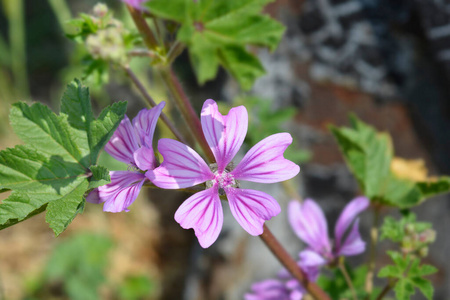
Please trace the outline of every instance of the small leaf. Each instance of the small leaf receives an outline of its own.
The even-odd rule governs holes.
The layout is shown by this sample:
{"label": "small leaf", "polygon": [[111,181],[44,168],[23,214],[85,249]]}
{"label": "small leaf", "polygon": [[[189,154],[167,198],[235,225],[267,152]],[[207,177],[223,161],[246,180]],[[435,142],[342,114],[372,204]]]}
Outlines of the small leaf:
{"label": "small leaf", "polygon": [[430,300],[433,296],[434,290],[433,286],[430,281],[422,278],[413,278],[412,281],[415,287],[419,288],[419,289],[426,298]]}
{"label": "small leaf", "polygon": [[110,177],[108,169],[102,166],[99,166],[95,165],[90,167],[90,169],[92,173],[92,177],[90,178],[89,185],[89,189],[94,188],[110,183]]}
{"label": "small leaf", "polygon": [[396,299],[401,300],[409,300],[411,296],[415,293],[414,288],[412,284],[409,280],[404,279],[400,279],[396,284],[394,288]]}

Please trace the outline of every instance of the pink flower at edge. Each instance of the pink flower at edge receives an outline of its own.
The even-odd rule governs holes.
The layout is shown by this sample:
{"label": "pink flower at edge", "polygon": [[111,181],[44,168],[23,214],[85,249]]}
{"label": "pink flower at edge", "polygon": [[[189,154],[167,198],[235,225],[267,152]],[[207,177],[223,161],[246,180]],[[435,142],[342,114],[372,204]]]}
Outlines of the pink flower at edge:
{"label": "pink flower at edge", "polygon": [[131,171],[110,171],[111,182],[95,189],[87,196],[86,201],[97,204],[104,202],[103,211],[114,212],[128,211],[128,207],[135,201],[144,183],[147,179],[142,171],[153,170],[156,166],[156,160],[152,146],[153,137],[157,121],[166,102],[162,102],[153,108],[141,110],[131,123],[126,115],[105,147],[105,151],[116,159],[129,165]]}
{"label": "pink flower at edge", "polygon": [[142,9],[142,5],[143,3],[149,1],[147,0],[123,0],[121,1],[137,9]]}
{"label": "pink flower at edge", "polygon": [[284,150],[293,142],[291,136],[287,133],[281,133],[270,136],[261,141],[249,150],[240,163],[234,168],[231,162],[243,143],[248,128],[248,115],[244,106],[232,108],[226,116],[221,115],[216,104],[213,100],[209,99],[204,102],[201,114],[201,121],[203,132],[216,160],[216,164],[210,166],[191,148],[177,141],[168,139],[161,139],[158,144],[158,149],[164,158],[163,162],[157,169],[147,171],[146,175],[156,186],[167,189],[177,189],[189,187],[206,182],[207,189],[197,193],[186,200],[175,213],[175,220],[185,229],[193,228],[201,246],[206,249],[216,240],[221,230],[223,222],[223,213],[219,195],[226,195],[233,215],[240,225],[249,233],[256,236],[262,234],[264,221],[278,214],[281,210],[276,200],[268,194],[255,190],[239,188],[239,180],[243,180],[264,183],[272,183],[287,180],[297,175],[300,167],[283,157]]}
{"label": "pink flower at edge", "polygon": [[290,201],[288,208],[288,215],[290,224],[297,236],[310,247],[299,254],[302,261],[311,267],[315,267],[326,264],[340,256],[351,256],[361,254],[365,249],[365,243],[361,238],[358,230],[359,220],[356,216],[367,208],[370,202],[366,197],[357,197],[347,204],[339,217],[335,227],[335,243],[333,247],[328,236],[327,222],[323,212],[316,202],[310,199],[306,199],[302,204],[296,201]]}

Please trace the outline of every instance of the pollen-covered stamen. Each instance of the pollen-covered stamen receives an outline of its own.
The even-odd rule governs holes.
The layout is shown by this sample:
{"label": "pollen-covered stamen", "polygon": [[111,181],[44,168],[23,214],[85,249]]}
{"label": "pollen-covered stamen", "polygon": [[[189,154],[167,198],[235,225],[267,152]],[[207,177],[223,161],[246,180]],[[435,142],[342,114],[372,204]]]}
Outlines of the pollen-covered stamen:
{"label": "pollen-covered stamen", "polygon": [[214,179],[210,180],[206,182],[206,187],[209,188],[215,185],[218,185],[218,191],[220,195],[225,195],[225,189],[231,187],[235,188],[239,188],[239,183],[230,172],[234,169],[234,165],[235,164],[231,163],[225,168],[223,172],[219,172],[217,165],[216,163],[210,165],[210,169],[214,174]]}

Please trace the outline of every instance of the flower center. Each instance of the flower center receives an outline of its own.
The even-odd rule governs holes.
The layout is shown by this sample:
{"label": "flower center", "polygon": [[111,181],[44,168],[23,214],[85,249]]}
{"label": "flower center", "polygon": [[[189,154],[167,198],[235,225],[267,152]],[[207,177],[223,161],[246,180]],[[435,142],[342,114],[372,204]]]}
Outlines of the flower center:
{"label": "flower center", "polygon": [[215,163],[210,165],[210,169],[215,174],[214,179],[211,180],[206,182],[206,187],[209,188],[215,185],[218,185],[219,189],[219,191],[218,189],[220,195],[225,195],[225,189],[229,187],[239,188],[239,181],[235,180],[233,175],[229,173],[233,170],[234,166],[232,162],[227,166],[223,172],[219,172],[217,166]]}

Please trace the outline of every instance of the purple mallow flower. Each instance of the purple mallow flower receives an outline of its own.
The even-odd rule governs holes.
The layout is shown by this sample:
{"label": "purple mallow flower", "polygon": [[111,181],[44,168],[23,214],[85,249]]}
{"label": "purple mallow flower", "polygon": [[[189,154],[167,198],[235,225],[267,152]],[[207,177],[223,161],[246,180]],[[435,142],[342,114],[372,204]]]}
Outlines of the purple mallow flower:
{"label": "purple mallow flower", "polygon": [[259,191],[239,188],[239,180],[243,180],[264,183],[272,183],[287,180],[297,175],[300,167],[283,157],[284,150],[292,143],[292,137],[287,133],[281,133],[269,136],[251,148],[238,165],[234,167],[232,160],[242,145],[247,131],[248,121],[248,115],[244,106],[232,108],[226,117],[219,113],[217,105],[212,99],[205,101],[201,114],[201,122],[204,135],[214,155],[216,163],[209,166],[193,149],[177,141],[169,139],[161,139],[158,144],[158,150],[165,159],[159,168],[147,171],[146,175],[156,186],[167,189],[177,189],[189,187],[199,184],[206,183],[206,189],[193,195],[184,202],[175,213],[175,220],[185,229],[193,228],[201,246],[207,248],[216,240],[221,230],[223,222],[223,212],[219,195],[226,195],[230,206],[231,212],[240,225],[251,235],[260,235],[263,231],[263,222],[280,213],[280,207],[274,198],[267,194]]}
{"label": "purple mallow flower", "polygon": [[[251,292],[244,295],[244,300],[300,300],[307,294],[306,290],[297,279],[293,278],[291,274],[287,270],[283,269],[278,275],[278,279],[268,279],[256,283],[251,286]],[[309,281],[316,281],[319,274],[319,270],[318,266],[312,266],[310,261],[304,259],[300,252],[300,261],[297,263],[304,273]]]}
{"label": "purple mallow flower", "polygon": [[95,189],[89,194],[86,200],[92,203],[104,203],[103,211],[114,212],[128,211],[128,207],[132,204],[137,197],[143,184],[147,179],[142,171],[153,170],[156,166],[156,159],[152,147],[152,141],[157,121],[166,102],[162,102],[153,108],[141,110],[131,123],[126,115],[105,147],[105,151],[116,159],[129,165],[129,171],[110,171],[111,182]]}
{"label": "purple mallow flower", "polygon": [[142,9],[142,3],[149,1],[147,0],[122,0],[122,1],[131,6],[137,9]]}
{"label": "purple mallow flower", "polygon": [[348,203],[339,217],[335,227],[335,241],[333,246],[328,236],[327,223],[323,212],[316,202],[308,198],[302,203],[295,201],[291,201],[288,208],[288,213],[289,221],[296,235],[308,245],[308,248],[300,253],[301,260],[306,262],[311,267],[323,265],[331,262],[339,256],[352,256],[362,253],[365,249],[365,243],[361,238],[358,230],[359,218],[356,216],[369,206],[369,200],[365,197],[358,197]]}

